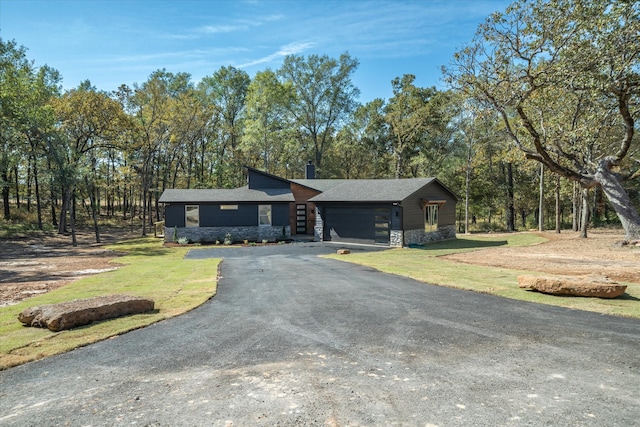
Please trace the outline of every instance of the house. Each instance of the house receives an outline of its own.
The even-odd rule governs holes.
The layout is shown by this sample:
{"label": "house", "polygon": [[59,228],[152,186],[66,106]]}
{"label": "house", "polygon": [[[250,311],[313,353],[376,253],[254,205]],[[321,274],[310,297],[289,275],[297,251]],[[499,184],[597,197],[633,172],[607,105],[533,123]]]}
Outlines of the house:
{"label": "house", "polygon": [[159,201],[165,205],[165,240],[172,240],[175,231],[178,237],[186,237],[191,241],[223,241],[228,233],[234,240],[271,241],[290,238],[294,235],[314,235],[315,240],[351,243],[375,244],[400,247],[412,244],[421,244],[431,241],[455,238],[455,209],[458,197],[436,178],[347,180],[343,179],[315,179],[313,165],[309,162],[304,179],[286,179],[245,166],[248,186],[236,189],[198,190],[166,189]]}
{"label": "house", "polygon": [[233,241],[247,240],[254,241],[287,239],[291,236],[290,217],[291,204],[295,202],[290,186],[287,180],[248,168],[248,185],[237,189],[165,189],[158,202],[165,204],[165,241],[171,241],[174,236],[174,229],[177,237],[185,237],[194,242],[207,242],[224,241],[229,235]]}
{"label": "house", "polygon": [[421,244],[431,241],[455,238],[455,209],[457,196],[435,178],[417,178],[413,179],[381,179],[349,180],[329,189],[309,200],[317,206],[316,235],[324,241],[337,241],[351,243],[370,243],[394,246],[405,246],[411,244]]}

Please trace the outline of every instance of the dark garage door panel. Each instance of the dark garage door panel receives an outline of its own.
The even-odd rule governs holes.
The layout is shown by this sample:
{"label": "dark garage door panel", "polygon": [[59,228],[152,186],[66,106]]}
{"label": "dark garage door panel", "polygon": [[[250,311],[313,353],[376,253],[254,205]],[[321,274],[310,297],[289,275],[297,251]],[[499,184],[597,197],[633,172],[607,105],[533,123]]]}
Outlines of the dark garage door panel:
{"label": "dark garage door panel", "polygon": [[[329,235],[331,241],[350,243],[383,244],[389,244],[389,228],[388,221],[390,217],[390,209],[356,208],[326,208],[325,215],[325,228],[328,229]],[[384,227],[380,223],[385,223]]]}

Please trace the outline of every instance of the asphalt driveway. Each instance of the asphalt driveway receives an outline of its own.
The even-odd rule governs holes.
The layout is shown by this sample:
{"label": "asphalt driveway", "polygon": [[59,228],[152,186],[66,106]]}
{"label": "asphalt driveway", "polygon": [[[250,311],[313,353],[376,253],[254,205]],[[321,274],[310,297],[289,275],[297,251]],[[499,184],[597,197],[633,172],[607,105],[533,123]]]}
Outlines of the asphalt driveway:
{"label": "asphalt driveway", "polygon": [[640,413],[640,321],[513,301],[492,296],[432,286],[315,255],[338,249],[321,243],[237,249],[202,249],[191,251],[190,257],[218,257],[223,250],[222,276],[215,299],[186,315],[61,355],[0,372],[0,426],[104,425],[179,426],[409,425],[450,426],[623,426],[638,425]]}

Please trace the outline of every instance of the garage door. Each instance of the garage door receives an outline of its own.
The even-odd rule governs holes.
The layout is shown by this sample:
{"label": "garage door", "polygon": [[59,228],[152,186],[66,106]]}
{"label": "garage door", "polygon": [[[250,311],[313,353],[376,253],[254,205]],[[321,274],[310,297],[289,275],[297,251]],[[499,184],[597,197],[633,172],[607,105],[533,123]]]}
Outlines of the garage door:
{"label": "garage door", "polygon": [[326,208],[324,221],[325,229],[330,240],[335,242],[377,244],[388,245],[390,241],[390,208],[333,208]]}

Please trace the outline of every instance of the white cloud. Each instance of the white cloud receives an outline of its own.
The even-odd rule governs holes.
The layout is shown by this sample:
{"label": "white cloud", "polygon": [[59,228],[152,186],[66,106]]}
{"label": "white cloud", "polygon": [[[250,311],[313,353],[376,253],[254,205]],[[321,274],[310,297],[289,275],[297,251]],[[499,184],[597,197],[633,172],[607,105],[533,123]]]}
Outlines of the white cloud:
{"label": "white cloud", "polygon": [[294,55],[309,49],[314,46],[314,42],[296,42],[288,44],[282,47],[277,51],[269,55],[238,65],[239,68],[244,68],[271,62],[279,59],[289,55]]}
{"label": "white cloud", "polygon": [[249,26],[245,24],[238,25],[209,25],[201,27],[196,30],[197,33],[211,34],[224,33],[229,33],[231,32],[247,30]]}

